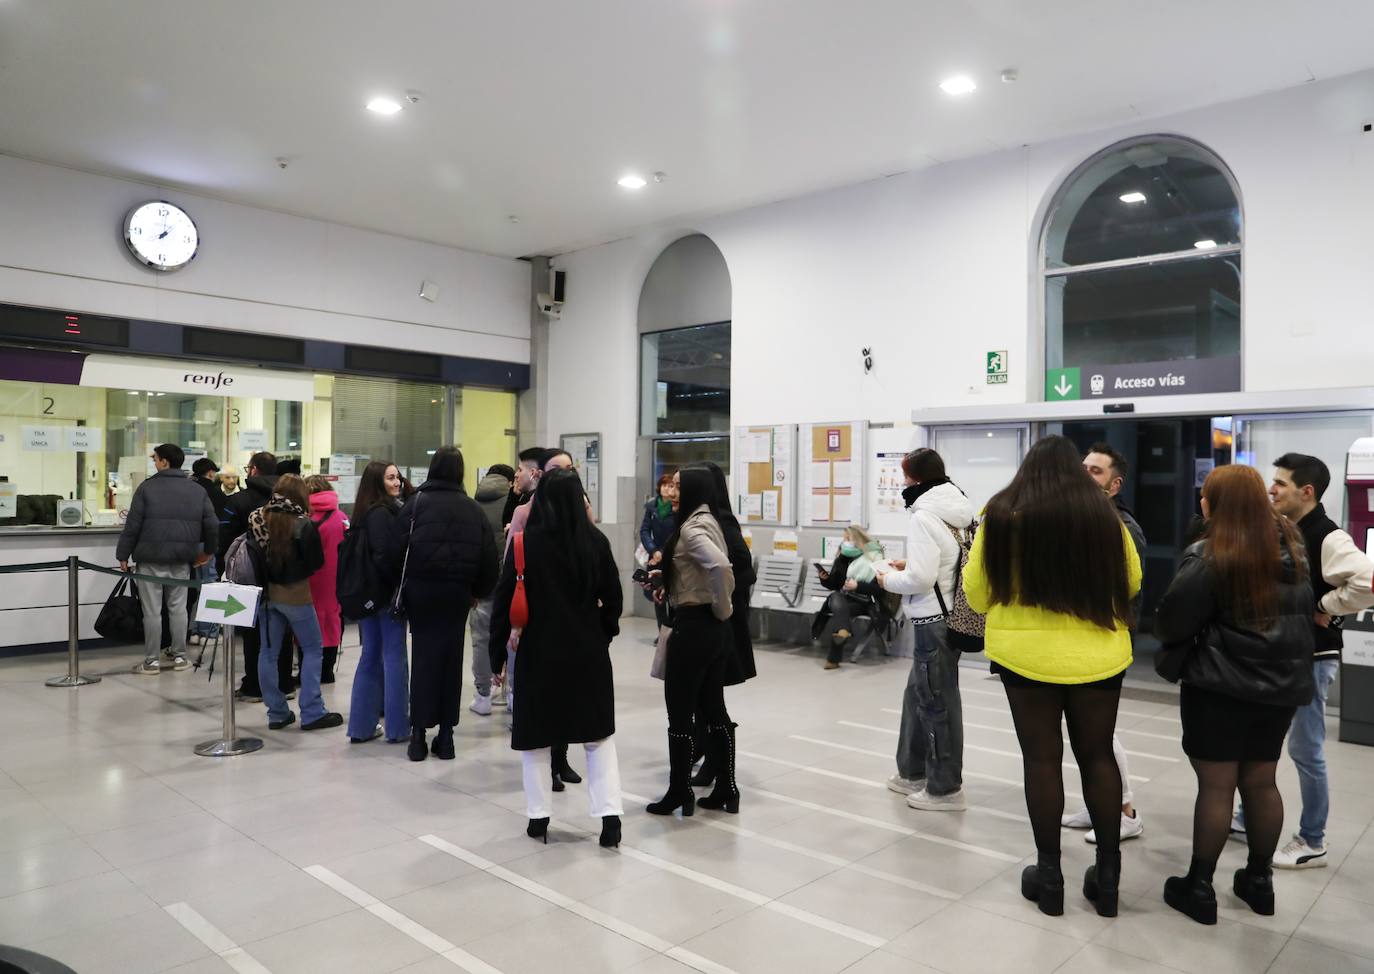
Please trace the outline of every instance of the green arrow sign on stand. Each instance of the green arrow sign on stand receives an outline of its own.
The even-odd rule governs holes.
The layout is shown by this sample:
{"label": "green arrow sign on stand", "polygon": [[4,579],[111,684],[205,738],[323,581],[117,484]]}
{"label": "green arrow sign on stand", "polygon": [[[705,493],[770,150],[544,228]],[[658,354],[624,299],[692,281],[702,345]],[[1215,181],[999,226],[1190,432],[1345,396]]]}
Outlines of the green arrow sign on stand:
{"label": "green arrow sign on stand", "polygon": [[1081,399],[1080,369],[1076,366],[1072,368],[1046,369],[1045,396],[1046,401],[1061,401]]}
{"label": "green arrow sign on stand", "polygon": [[236,615],[248,608],[241,603],[231,594],[225,600],[207,600],[205,604],[207,608],[220,610],[224,612],[226,616],[231,616]]}

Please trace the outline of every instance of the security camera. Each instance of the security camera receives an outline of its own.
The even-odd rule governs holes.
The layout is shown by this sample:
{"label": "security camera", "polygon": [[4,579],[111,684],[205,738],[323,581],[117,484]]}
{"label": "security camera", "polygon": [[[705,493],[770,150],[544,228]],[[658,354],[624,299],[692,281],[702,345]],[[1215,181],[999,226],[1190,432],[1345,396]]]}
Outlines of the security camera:
{"label": "security camera", "polygon": [[861,349],[865,374],[870,373],[873,367],[872,349],[869,346]]}
{"label": "security camera", "polygon": [[555,301],[553,297],[547,293],[541,292],[537,294],[536,301],[540,313],[551,319],[557,319],[561,317],[561,302]]}

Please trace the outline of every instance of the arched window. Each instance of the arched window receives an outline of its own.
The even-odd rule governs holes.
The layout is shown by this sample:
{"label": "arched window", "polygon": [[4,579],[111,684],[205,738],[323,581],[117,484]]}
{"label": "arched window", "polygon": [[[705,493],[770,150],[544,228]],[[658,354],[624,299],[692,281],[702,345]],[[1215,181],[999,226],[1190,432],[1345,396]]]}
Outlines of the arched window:
{"label": "arched window", "polygon": [[[1237,186],[1221,160],[1199,144],[1174,136],[1149,136],[1113,145],[1082,165],[1061,187],[1048,213],[1041,242],[1045,335],[1046,395],[1048,399],[1239,390],[1240,385],[1242,217]],[[1165,374],[1187,375],[1183,386],[1158,384]],[[1138,384],[1152,375],[1158,383],[1145,388]]]}

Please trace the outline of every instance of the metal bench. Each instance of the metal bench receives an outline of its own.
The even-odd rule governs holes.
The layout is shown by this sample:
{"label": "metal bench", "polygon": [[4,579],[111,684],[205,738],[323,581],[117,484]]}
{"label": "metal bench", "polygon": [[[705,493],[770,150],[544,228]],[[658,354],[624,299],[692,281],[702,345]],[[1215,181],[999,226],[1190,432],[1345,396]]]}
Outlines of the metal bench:
{"label": "metal bench", "polygon": [[[801,573],[807,563],[800,558],[787,556],[765,555],[759,557],[756,570],[756,581],[750,597],[750,608],[757,610],[774,610],[787,611],[790,604],[794,604],[801,584]],[[759,612],[761,638],[767,639],[768,612]]]}

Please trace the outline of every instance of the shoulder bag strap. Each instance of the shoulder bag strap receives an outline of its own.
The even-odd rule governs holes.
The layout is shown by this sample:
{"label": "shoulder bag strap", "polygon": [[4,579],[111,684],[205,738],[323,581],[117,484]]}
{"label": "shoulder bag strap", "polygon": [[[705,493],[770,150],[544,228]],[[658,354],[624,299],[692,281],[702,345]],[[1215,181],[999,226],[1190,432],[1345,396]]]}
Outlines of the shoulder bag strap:
{"label": "shoulder bag strap", "polygon": [[417,493],[416,498],[416,503],[412,515],[411,523],[408,530],[406,548],[403,560],[402,570],[398,586],[398,591],[403,590],[407,575],[409,554],[415,525],[418,518],[418,512],[421,495]]}
{"label": "shoulder bag strap", "polygon": [[517,582],[523,583],[525,572],[525,558],[523,536],[523,532],[518,532],[513,535],[513,547],[515,559],[516,578]]}

